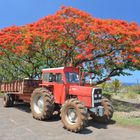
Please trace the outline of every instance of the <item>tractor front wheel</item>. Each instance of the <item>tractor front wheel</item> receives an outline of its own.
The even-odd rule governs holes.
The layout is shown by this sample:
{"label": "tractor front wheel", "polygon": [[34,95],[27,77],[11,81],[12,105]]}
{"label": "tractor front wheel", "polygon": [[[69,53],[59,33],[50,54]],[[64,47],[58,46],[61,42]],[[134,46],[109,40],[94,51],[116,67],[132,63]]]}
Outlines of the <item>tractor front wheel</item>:
{"label": "tractor front wheel", "polygon": [[64,126],[64,128],[65,128],[70,131],[74,132],[78,132],[83,129],[86,125],[88,119],[88,115],[87,110],[83,104],[79,101],[76,99],[70,99],[68,100],[67,100],[64,104],[61,109],[61,114],[60,114],[62,122]]}
{"label": "tractor front wheel", "polygon": [[102,123],[108,123],[111,119],[113,115],[114,109],[113,111],[113,107],[111,103],[108,99],[104,98],[103,98],[101,102],[101,104],[104,108],[104,115],[101,117],[94,114],[91,114],[91,116],[95,122],[96,121]]}
{"label": "tractor front wheel", "polygon": [[54,101],[53,94],[48,90],[44,88],[38,88],[34,90],[31,96],[31,101],[30,106],[31,104],[31,110],[34,118],[38,120],[44,120],[48,119],[52,116],[54,109]]}

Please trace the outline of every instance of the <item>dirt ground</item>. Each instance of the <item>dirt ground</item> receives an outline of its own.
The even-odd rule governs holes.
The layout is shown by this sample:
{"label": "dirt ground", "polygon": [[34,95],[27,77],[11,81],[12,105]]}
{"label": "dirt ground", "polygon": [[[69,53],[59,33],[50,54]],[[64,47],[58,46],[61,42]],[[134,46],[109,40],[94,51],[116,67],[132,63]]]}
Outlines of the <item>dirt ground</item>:
{"label": "dirt ground", "polygon": [[112,121],[110,124],[106,125],[95,123],[91,120],[88,122],[88,126],[82,132],[78,133],[73,133],[68,131],[64,129],[60,119],[58,115],[55,116],[48,121],[38,121],[32,118],[32,115],[30,111],[29,106],[24,104],[16,105],[14,106],[16,107],[8,108],[4,108],[3,106],[2,99],[0,99],[0,140],[51,140],[86,140],[116,140],[130,140],[134,139],[135,140],[139,140],[140,138],[140,131],[136,129],[120,127],[121,126],[116,126],[115,121]]}

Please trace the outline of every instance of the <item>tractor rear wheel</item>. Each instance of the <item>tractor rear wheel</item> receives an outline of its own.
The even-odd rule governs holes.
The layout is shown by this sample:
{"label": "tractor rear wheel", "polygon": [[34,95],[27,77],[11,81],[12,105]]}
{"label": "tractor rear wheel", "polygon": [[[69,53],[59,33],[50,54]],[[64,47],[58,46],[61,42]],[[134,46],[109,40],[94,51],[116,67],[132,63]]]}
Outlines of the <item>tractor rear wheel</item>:
{"label": "tractor rear wheel", "polygon": [[4,101],[4,105],[2,106],[7,107],[12,107],[14,103],[14,95],[12,94],[7,94],[9,93],[5,94],[3,98]]}
{"label": "tractor rear wheel", "polygon": [[48,119],[52,116],[54,109],[54,99],[53,95],[48,89],[42,88],[38,88],[34,90],[31,96],[31,101],[30,106],[31,104],[31,110],[34,118],[38,120],[44,120]]}
{"label": "tractor rear wheel", "polygon": [[61,114],[60,114],[62,122],[64,126],[64,128],[65,128],[70,131],[74,132],[78,132],[83,129],[86,125],[87,124],[88,116],[87,110],[83,104],[79,101],[76,99],[70,99],[66,101],[63,105],[61,109]]}
{"label": "tractor rear wheel", "polygon": [[107,98],[103,98],[101,102],[101,104],[104,108],[104,115],[101,117],[94,114],[91,114],[91,116],[93,119],[94,120],[101,123],[108,123],[111,119],[113,115],[114,109],[113,111],[113,107],[111,103]]}

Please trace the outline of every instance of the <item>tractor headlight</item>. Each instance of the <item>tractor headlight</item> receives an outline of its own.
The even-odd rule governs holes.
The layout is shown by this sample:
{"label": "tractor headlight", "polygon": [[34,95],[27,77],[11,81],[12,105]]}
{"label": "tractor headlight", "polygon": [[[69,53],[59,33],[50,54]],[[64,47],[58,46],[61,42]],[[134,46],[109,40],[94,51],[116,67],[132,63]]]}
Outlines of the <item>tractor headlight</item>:
{"label": "tractor headlight", "polygon": [[100,94],[97,96],[100,98],[103,96]]}
{"label": "tractor headlight", "polygon": [[96,99],[98,97],[96,93],[94,96]]}

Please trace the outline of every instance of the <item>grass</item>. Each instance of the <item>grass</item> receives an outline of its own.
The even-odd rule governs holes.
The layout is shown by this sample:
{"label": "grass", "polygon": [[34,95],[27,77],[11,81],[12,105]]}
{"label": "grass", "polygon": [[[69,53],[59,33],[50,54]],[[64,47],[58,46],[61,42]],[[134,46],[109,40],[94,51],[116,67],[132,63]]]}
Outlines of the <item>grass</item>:
{"label": "grass", "polygon": [[124,126],[136,126],[140,128],[140,118],[125,118],[114,113],[113,118],[113,120],[115,120],[117,124]]}
{"label": "grass", "polygon": [[122,98],[131,99],[137,99],[138,95],[137,93],[133,92],[129,92],[127,93],[123,93],[120,95]]}
{"label": "grass", "polygon": [[[117,112],[128,112],[128,113],[132,111],[139,111],[139,109],[134,106],[133,105],[121,102],[122,101],[113,100],[113,98],[112,99],[113,106],[115,111],[117,111],[116,114],[114,111],[113,120],[117,121],[116,122],[116,124],[127,127],[132,127],[140,129],[140,118],[129,118],[125,116],[124,116],[120,113],[119,115]],[[139,92],[129,91],[125,93],[118,93],[116,96],[113,92],[111,93],[106,93],[108,92],[104,93],[107,94],[112,97],[114,97],[114,96],[119,98],[117,99],[136,99],[136,100],[140,99],[140,94]]]}
{"label": "grass", "polygon": [[0,91],[0,98],[4,97],[3,96],[3,95]]}

